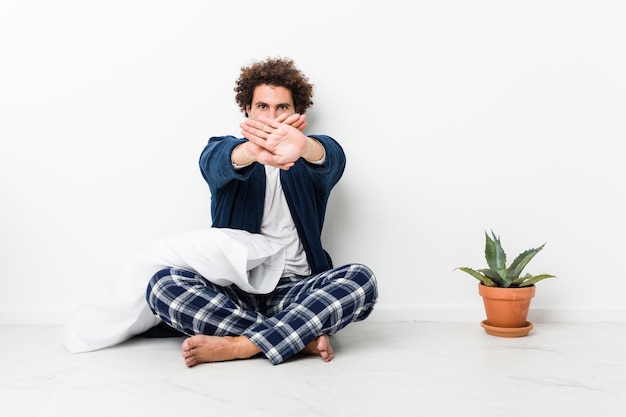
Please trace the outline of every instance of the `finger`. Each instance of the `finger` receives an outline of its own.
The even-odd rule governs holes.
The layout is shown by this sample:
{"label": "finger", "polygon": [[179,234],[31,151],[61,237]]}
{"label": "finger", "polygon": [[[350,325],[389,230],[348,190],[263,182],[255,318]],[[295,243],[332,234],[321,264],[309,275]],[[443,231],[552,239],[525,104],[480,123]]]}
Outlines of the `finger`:
{"label": "finger", "polygon": [[297,128],[298,130],[303,131],[304,129],[305,127],[306,129],[307,123],[305,122],[303,123],[299,126]]}
{"label": "finger", "polygon": [[295,128],[301,131],[307,126],[307,123],[305,119],[299,119],[298,121],[291,125]]}
{"label": "finger", "polygon": [[247,119],[239,125],[244,129],[249,128],[251,132],[258,134],[260,136],[264,136],[263,133],[268,135],[272,133],[276,128],[271,120],[271,119],[264,118],[257,120]]}
{"label": "finger", "polygon": [[[300,123],[301,123],[303,116],[299,114],[296,113],[286,118],[285,119],[283,123],[286,124],[288,124],[294,126]],[[275,120],[278,121],[278,118]]]}
{"label": "finger", "polygon": [[288,124],[292,124],[296,121],[298,120],[299,116],[298,114],[293,114],[289,116],[285,114],[281,114],[280,116],[275,119],[275,121]]}
{"label": "finger", "polygon": [[[301,115],[297,114],[299,115],[293,115],[295,116],[292,123],[290,123],[291,126],[301,131],[307,126],[306,116],[305,115]],[[289,120],[285,121],[288,122]]]}
{"label": "finger", "polygon": [[294,165],[293,161],[292,163],[286,164],[279,166],[280,169],[287,170],[293,166]]}
{"label": "finger", "polygon": [[253,124],[245,122],[240,124],[240,128],[244,131],[251,135],[256,136],[261,139],[265,139],[274,131],[270,128],[262,124]]}
{"label": "finger", "polygon": [[281,114],[273,120],[273,121],[277,123],[280,123],[287,122],[285,121],[292,117],[285,113],[283,113]]}

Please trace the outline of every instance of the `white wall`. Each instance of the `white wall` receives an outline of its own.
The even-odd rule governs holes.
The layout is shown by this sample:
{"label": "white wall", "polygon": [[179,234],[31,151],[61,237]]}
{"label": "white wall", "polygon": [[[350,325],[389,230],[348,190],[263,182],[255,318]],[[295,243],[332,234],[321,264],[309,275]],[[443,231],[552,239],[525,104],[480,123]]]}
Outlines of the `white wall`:
{"label": "white wall", "polygon": [[559,275],[557,279],[540,282],[531,314],[534,320],[626,320],[624,254],[626,200],[624,154],[626,99],[626,5],[620,1],[356,1],[101,1],[14,1],[0,2],[0,322],[59,322],[118,269],[135,250],[163,236],[209,224],[209,194],[196,163],[209,135],[238,134],[242,116],[234,102],[233,87],[241,66],[268,56],[291,56],[316,86],[315,105],[309,113],[309,133],[326,133],[340,140],[348,153],[347,172],[332,198],[323,239],[337,264],[351,261],[367,263],[376,271],[380,284],[379,319],[480,320],[484,316],[475,281],[455,266],[483,267],[484,231],[492,229],[500,235],[511,260],[520,251],[548,242],[526,271]]}

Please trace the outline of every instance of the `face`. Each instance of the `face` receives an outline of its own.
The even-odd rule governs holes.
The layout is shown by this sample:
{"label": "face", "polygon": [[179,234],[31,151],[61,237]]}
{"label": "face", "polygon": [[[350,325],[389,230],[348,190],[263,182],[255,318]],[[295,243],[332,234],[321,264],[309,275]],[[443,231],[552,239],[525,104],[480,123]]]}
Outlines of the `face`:
{"label": "face", "polygon": [[255,88],[252,100],[252,104],[246,107],[246,112],[251,119],[255,120],[262,115],[271,119],[274,119],[283,114],[291,115],[295,113],[295,108],[290,90],[281,86],[274,86],[265,84],[261,84]]}

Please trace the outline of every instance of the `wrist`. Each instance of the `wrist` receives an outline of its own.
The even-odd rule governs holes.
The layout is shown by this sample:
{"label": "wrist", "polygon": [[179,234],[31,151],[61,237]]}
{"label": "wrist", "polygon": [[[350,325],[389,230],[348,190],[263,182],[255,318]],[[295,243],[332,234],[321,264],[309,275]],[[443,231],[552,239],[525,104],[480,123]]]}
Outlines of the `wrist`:
{"label": "wrist", "polygon": [[238,167],[243,167],[252,164],[255,160],[254,156],[247,150],[247,146],[248,142],[245,142],[235,147],[231,153],[231,162],[233,166]]}
{"label": "wrist", "polygon": [[307,144],[305,148],[305,152],[303,154],[304,159],[310,162],[321,162],[325,157],[325,150],[321,143],[315,139],[311,137],[307,137]]}

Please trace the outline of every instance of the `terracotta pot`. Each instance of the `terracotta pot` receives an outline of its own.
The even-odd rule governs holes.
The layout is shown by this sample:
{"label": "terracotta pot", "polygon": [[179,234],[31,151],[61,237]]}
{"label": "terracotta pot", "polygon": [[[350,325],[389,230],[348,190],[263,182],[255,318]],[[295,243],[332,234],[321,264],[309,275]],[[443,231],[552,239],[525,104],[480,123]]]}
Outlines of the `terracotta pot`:
{"label": "terracotta pot", "polygon": [[486,323],[490,326],[501,328],[524,328],[528,326],[527,317],[531,300],[535,294],[535,285],[519,288],[510,288],[488,287],[479,282],[479,293],[483,298],[484,305],[487,318]]}

